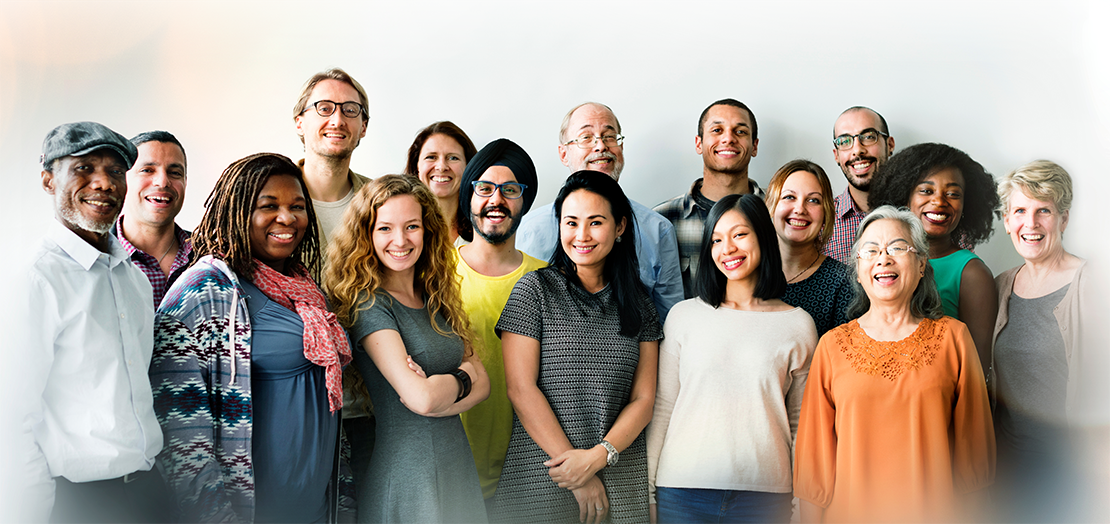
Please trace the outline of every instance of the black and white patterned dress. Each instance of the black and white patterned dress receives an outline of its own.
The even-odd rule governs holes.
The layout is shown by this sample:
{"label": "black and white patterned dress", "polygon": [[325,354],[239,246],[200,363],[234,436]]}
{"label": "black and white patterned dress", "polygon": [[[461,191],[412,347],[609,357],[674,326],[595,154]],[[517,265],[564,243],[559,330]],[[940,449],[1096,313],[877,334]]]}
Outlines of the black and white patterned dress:
{"label": "black and white patterned dress", "polygon": [[[639,342],[661,340],[662,330],[653,304],[645,292],[640,294],[639,306],[645,321],[637,339],[620,335],[619,313],[609,285],[593,295],[572,284],[556,269],[549,267],[529,273],[517,282],[495,328],[540,340],[539,388],[547,399],[565,434],[576,449],[592,448],[601,441],[629,400],[639,359]],[[578,522],[579,508],[572,491],[556,486],[543,463],[550,458],[530,437],[514,415],[512,435],[496,494],[491,520],[495,522]],[[648,522],[647,470],[645,438],[643,432],[622,452],[617,465],[600,471],[597,475],[605,487],[610,506],[609,521],[615,523]]]}
{"label": "black and white patterned dress", "polygon": [[831,257],[827,257],[813,274],[800,282],[789,284],[781,299],[789,305],[801,308],[810,314],[816,324],[818,338],[833,328],[848,322],[847,309],[853,297],[851,282],[846,265],[837,261]]}

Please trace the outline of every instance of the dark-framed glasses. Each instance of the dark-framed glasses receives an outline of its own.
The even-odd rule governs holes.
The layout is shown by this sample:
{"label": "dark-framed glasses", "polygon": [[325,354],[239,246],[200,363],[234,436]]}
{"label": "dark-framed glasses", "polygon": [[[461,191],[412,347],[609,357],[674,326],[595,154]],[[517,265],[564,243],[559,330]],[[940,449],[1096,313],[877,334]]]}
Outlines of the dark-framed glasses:
{"label": "dark-framed glasses", "polygon": [[614,147],[623,145],[624,136],[617,134],[608,134],[600,136],[589,134],[584,134],[563,144],[566,145],[576,144],[580,149],[591,149],[599,139],[608,147]]}
{"label": "dark-framed glasses", "polygon": [[[329,117],[335,112],[337,107],[341,110],[342,115],[348,118],[356,118],[362,115],[364,110],[362,104],[352,101],[340,103],[328,100],[321,100],[309,105],[314,108],[321,117]],[[308,111],[307,106],[305,111]]]}
{"label": "dark-framed glasses", "polygon": [[861,146],[871,146],[878,142],[880,138],[884,138],[890,135],[873,129],[868,129],[856,135],[843,134],[834,138],[833,142],[835,147],[839,150],[847,150],[853,147],[854,141],[858,139]]}
{"label": "dark-framed glasses", "polygon": [[479,180],[472,182],[474,193],[479,196],[485,198],[492,197],[495,191],[500,190],[503,197],[509,199],[517,199],[522,197],[524,190],[529,186],[515,182],[506,182],[501,184],[497,184],[492,182]]}
{"label": "dark-framed glasses", "polygon": [[900,257],[912,252],[917,252],[916,248],[905,242],[897,242],[887,245],[884,249],[874,244],[871,244],[861,247],[856,256],[862,260],[870,260],[874,259],[884,252],[889,256],[894,257]]}

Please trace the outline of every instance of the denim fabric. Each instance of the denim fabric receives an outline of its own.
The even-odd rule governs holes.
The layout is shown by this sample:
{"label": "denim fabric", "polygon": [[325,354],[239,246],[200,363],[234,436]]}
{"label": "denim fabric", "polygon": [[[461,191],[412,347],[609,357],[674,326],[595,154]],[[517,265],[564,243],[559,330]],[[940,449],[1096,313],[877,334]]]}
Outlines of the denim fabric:
{"label": "denim fabric", "polygon": [[785,523],[791,520],[793,495],[789,493],[776,493],[709,489],[656,487],[656,493],[658,524],[701,523]]}

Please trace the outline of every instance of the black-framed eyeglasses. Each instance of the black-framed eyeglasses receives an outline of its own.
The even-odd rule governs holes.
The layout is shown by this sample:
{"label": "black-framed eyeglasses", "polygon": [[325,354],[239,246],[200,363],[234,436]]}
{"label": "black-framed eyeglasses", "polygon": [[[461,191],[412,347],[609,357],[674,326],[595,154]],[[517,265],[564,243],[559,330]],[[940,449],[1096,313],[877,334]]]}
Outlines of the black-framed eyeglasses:
{"label": "black-framed eyeglasses", "polygon": [[[321,100],[309,105],[314,108],[321,117],[330,117],[335,111],[339,106],[342,115],[348,118],[356,118],[362,115],[364,108],[360,103],[351,101],[340,103],[328,100]],[[307,106],[302,114],[308,110]]]}
{"label": "black-framed eyeglasses", "polygon": [[609,134],[600,136],[589,134],[584,134],[563,144],[566,145],[576,144],[580,149],[589,149],[593,147],[597,140],[601,140],[607,147],[614,147],[623,145],[624,136],[617,134]]}
{"label": "black-framed eyeglasses", "polygon": [[915,248],[907,243],[903,242],[897,242],[889,245],[884,248],[880,248],[879,246],[872,244],[862,247],[857,254],[857,257],[862,260],[871,260],[877,257],[884,252],[891,257],[900,257],[912,252],[918,252]]}
{"label": "black-framed eyeglasses", "polygon": [[843,134],[834,138],[833,142],[835,147],[839,150],[847,150],[853,147],[854,141],[858,139],[862,146],[868,146],[876,144],[881,137],[885,138],[890,136],[888,134],[872,129],[867,129],[858,134],[853,135],[847,134]]}
{"label": "black-framed eyeglasses", "polygon": [[501,184],[497,184],[492,182],[491,181],[472,181],[473,188],[475,194],[481,197],[486,198],[493,196],[495,191],[500,190],[503,197],[509,199],[517,199],[522,197],[524,190],[529,186],[515,182],[506,182]]}

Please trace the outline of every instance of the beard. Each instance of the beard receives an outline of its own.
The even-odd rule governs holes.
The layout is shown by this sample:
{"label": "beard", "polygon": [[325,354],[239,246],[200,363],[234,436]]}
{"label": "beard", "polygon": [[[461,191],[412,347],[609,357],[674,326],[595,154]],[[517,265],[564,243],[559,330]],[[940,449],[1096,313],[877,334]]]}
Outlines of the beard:
{"label": "beard", "polygon": [[[500,206],[487,206],[481,210],[478,214],[472,212],[470,218],[474,233],[482,238],[487,242],[494,245],[499,245],[508,241],[515,233],[520,224],[507,208]],[[501,232],[495,232],[485,231],[480,228],[478,222],[480,217],[486,217],[489,211],[497,210],[504,214],[506,219],[512,221],[507,231]]]}
{"label": "beard", "polygon": [[58,192],[55,196],[55,202],[58,215],[66,222],[75,226],[83,230],[102,235],[108,233],[114,224],[119,214],[119,204],[118,199],[109,196],[104,198],[114,203],[117,207],[117,211],[112,218],[99,221],[88,217],[80,213],[76,208],[74,204],[74,199],[79,197],[76,195],[68,195]]}

